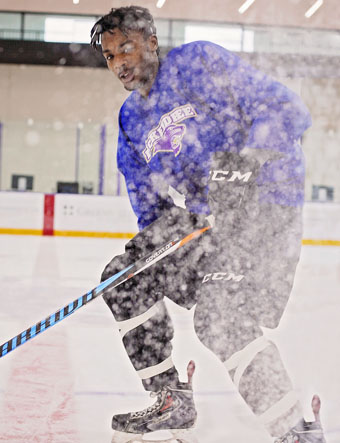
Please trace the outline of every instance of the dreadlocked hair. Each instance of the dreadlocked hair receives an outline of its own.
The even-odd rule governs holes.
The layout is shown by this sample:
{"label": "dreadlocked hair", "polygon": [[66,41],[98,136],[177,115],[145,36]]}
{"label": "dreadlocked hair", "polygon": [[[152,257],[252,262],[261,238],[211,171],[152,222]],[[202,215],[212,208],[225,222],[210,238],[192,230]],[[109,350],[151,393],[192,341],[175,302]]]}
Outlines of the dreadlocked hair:
{"label": "dreadlocked hair", "polygon": [[91,30],[91,46],[97,51],[101,41],[101,37],[104,32],[117,28],[125,35],[127,35],[129,31],[137,31],[142,33],[145,38],[156,34],[156,29],[153,18],[148,9],[138,6],[130,6],[128,7],[112,8],[110,12],[99,19],[94,25]]}

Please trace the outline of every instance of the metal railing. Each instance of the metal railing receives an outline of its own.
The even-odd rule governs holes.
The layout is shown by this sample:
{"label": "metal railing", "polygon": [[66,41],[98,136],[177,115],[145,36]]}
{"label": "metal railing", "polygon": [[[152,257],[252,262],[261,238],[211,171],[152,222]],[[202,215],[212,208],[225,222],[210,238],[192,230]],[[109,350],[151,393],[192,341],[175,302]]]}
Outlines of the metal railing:
{"label": "metal railing", "polygon": [[[329,56],[338,55],[340,44],[340,32],[335,30],[305,29],[301,28],[247,25],[228,23],[218,23],[165,19],[155,19],[160,45],[164,47],[174,47],[187,42],[195,35],[199,35],[201,39],[211,40],[234,51],[245,52],[284,53],[327,55]],[[77,40],[72,32],[68,33],[62,29],[46,36],[44,20],[53,17],[57,19],[93,20],[93,24],[97,18],[92,16],[72,16],[44,14],[18,13],[11,13],[12,19],[16,14],[21,17],[11,23],[10,27],[7,18],[8,14],[0,12],[0,39],[11,40],[21,40],[78,43],[89,43],[89,37],[85,36],[83,41]],[[32,29],[33,24],[38,22],[42,29]],[[247,36],[247,44],[244,43]]]}

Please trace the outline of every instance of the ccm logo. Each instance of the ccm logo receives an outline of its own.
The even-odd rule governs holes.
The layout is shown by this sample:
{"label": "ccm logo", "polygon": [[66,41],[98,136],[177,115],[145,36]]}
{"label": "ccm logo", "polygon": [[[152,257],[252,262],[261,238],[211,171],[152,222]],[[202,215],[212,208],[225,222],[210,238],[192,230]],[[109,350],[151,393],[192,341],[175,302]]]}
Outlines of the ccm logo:
{"label": "ccm logo", "polygon": [[238,282],[242,280],[244,277],[244,275],[236,275],[232,273],[229,274],[224,272],[216,272],[218,273],[214,273],[206,274],[203,278],[202,283],[204,283],[211,280],[214,281],[219,280],[230,281],[230,280]]}
{"label": "ccm logo", "polygon": [[239,171],[233,171],[217,170],[213,170],[211,171],[210,172],[210,180],[215,181],[223,181],[225,180],[229,182],[233,182],[236,180],[241,180],[247,183],[252,174],[252,172],[250,171],[243,174]]}

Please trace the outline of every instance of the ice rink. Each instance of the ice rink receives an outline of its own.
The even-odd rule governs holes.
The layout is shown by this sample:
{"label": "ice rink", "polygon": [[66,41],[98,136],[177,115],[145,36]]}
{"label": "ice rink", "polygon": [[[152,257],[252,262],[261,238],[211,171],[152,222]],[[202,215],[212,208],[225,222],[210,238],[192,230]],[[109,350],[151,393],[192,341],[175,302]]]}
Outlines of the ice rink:
{"label": "ice rink", "polygon": [[[14,351],[0,360],[0,441],[10,443],[49,442],[68,443],[110,443],[112,436],[110,426],[111,416],[115,413],[140,409],[150,404],[152,400],[145,393],[123,350],[113,317],[102,299],[98,298],[62,322]],[[335,246],[304,246],[290,302],[278,330],[270,334],[278,345],[285,363],[306,411],[310,411],[310,402],[313,394],[318,393],[322,401],[321,418],[328,443],[340,443],[340,248]],[[114,255],[123,251],[125,240],[82,238],[0,235],[0,339],[2,343],[64,306],[97,285],[102,268]],[[264,430],[259,427],[245,405],[238,397],[221,363],[196,339],[192,325],[192,313],[168,303],[176,328],[174,343],[174,359],[184,378],[187,363],[192,358],[196,363],[194,382],[195,398],[199,415],[196,427],[196,434],[198,443],[266,443],[271,441]]]}

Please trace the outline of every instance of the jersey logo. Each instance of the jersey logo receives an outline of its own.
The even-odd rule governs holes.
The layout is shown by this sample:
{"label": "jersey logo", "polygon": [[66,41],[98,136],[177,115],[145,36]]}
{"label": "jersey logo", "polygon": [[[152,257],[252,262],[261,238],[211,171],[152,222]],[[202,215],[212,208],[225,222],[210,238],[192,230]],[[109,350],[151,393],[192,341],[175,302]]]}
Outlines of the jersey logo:
{"label": "jersey logo", "polygon": [[152,129],[149,133],[145,142],[145,148],[143,151],[143,155],[147,163],[159,152],[173,152],[176,158],[182,150],[182,140],[186,131],[186,124],[179,124],[184,120],[188,118],[196,117],[197,113],[191,104],[187,104],[182,106],[174,108],[173,110],[168,113],[163,115],[160,119],[158,126]]}
{"label": "jersey logo", "polygon": [[205,283],[212,280],[212,281],[221,280],[228,281],[232,280],[233,281],[239,282],[246,276],[242,275],[236,275],[233,273],[219,272],[215,272],[217,273],[212,273],[206,274],[203,278],[202,283]]}
{"label": "jersey logo", "polygon": [[[210,177],[209,177],[211,181],[223,181],[234,182],[236,179],[240,181],[242,180],[244,182],[248,182],[252,174],[252,171],[249,171],[242,174],[240,171],[218,170],[214,170],[210,171]],[[226,176],[231,175],[230,178]]]}

